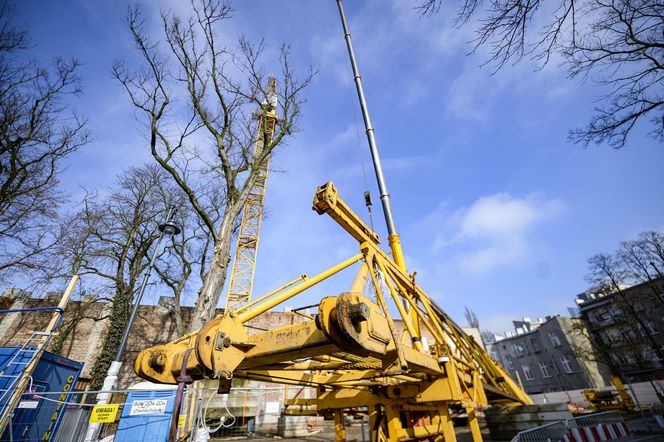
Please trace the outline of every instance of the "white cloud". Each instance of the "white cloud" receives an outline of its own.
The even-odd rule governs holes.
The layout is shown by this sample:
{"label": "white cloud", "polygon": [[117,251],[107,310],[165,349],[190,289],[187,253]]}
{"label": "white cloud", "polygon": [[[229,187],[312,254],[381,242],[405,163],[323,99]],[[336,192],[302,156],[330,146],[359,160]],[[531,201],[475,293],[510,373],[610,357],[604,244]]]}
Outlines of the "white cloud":
{"label": "white cloud", "polygon": [[[558,215],[564,206],[560,200],[553,198],[546,198],[538,194],[531,194],[523,198],[515,197],[505,192],[481,197],[469,206],[454,211],[442,231],[444,235],[439,235],[434,242],[434,249],[438,250],[445,247],[456,249],[455,264],[466,273],[477,274],[486,272],[507,264],[520,261],[528,257],[530,250],[528,236],[537,224]],[[428,223],[434,222],[445,214],[445,206],[441,205],[428,219]]]}
{"label": "white cloud", "polygon": [[535,221],[555,211],[556,203],[552,201],[543,201],[536,196],[531,195],[524,199],[515,198],[506,193],[500,193],[493,195],[482,197],[470,206],[462,220],[461,229],[461,235],[465,237],[473,237],[484,236],[497,237],[519,235]]}

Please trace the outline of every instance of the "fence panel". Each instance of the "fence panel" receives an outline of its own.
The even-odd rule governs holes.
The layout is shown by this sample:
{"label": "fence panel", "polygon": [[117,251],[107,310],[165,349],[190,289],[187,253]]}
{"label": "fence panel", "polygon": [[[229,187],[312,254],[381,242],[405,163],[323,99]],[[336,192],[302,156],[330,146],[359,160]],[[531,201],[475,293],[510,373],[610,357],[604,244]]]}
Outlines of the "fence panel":
{"label": "fence panel", "polygon": [[564,421],[560,421],[526,430],[518,433],[512,440],[512,442],[559,442],[567,433],[567,428]]}
{"label": "fence panel", "polygon": [[621,416],[615,411],[609,412],[597,413],[577,417],[537,427],[518,433],[512,440],[512,442],[552,442],[567,441],[573,442],[620,441],[632,440],[628,430]]}

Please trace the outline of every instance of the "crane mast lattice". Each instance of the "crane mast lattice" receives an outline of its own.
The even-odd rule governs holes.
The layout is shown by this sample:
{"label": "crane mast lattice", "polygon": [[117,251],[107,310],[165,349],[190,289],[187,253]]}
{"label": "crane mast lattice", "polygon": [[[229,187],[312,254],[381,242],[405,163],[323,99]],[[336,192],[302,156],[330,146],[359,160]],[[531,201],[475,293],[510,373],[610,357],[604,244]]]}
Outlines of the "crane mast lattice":
{"label": "crane mast lattice", "polygon": [[[236,310],[248,303],[251,298],[260,233],[260,229],[264,208],[264,204],[270,156],[268,155],[258,167],[258,172],[255,181],[251,187],[246,201],[244,205],[238,236],[226,305],[226,310]],[[276,111],[277,99],[275,79],[271,79],[268,87],[267,96],[257,117],[259,121],[258,130],[253,156],[253,162],[259,161],[265,145],[271,142],[277,120]]]}

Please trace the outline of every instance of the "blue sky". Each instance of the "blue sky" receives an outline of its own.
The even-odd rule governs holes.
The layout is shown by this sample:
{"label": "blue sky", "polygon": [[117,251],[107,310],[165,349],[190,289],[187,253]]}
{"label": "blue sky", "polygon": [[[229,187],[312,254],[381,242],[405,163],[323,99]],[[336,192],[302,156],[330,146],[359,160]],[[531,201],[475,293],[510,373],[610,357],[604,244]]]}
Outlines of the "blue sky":
{"label": "blue sky", "polygon": [[[637,127],[626,149],[615,151],[606,146],[583,148],[566,142],[567,130],[585,124],[601,90],[591,84],[568,79],[557,59],[540,72],[528,61],[508,66],[493,76],[490,68],[480,66],[486,57],[482,51],[468,57],[471,29],[454,29],[446,12],[425,20],[417,16],[410,0],[347,1],[346,11],[386,172],[409,269],[418,272],[418,282],[462,325],[464,304],[474,309],[483,327],[499,332],[511,328],[510,319],[563,313],[585,287],[586,259],[594,253],[614,250],[621,240],[632,238],[644,229],[664,229],[663,146],[647,137],[648,126]],[[241,34],[253,40],[263,37],[272,51],[282,42],[291,42],[294,64],[302,74],[312,65],[320,72],[308,89],[300,132],[274,155],[266,200],[268,216],[263,225],[254,293],[261,294],[303,273],[314,274],[357,252],[357,245],[330,220],[317,216],[310,208],[315,187],[331,179],[355,211],[366,216],[362,195],[364,190],[363,163],[375,205],[374,223],[382,237],[386,237],[371,164],[334,1],[259,0],[235,3],[235,16],[220,32],[231,46]],[[127,2],[71,0],[52,2],[43,0],[19,3],[20,18],[33,32],[32,56],[44,62],[56,55],[78,58],[82,63],[84,95],[75,102],[77,109],[88,117],[94,142],[72,158],[62,181],[74,200],[81,195],[80,186],[99,188],[110,185],[123,168],[150,160],[147,146],[126,96],[109,74],[114,59],[136,60],[122,19]],[[293,303],[315,303],[321,296],[337,294],[351,283],[352,275],[348,272]],[[142,3],[155,31],[159,6],[186,12],[186,1]]]}

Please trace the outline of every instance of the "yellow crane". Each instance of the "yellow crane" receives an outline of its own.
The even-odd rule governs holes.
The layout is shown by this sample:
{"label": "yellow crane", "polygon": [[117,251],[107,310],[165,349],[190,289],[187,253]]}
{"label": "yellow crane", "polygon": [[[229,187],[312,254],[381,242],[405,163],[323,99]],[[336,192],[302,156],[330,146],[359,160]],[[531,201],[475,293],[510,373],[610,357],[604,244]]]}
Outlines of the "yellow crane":
{"label": "yellow crane", "polygon": [[[500,366],[440,308],[398,263],[380,247],[380,239],[339,196],[335,186],[329,182],[316,190],[313,207],[317,213],[328,215],[358,242],[359,252],[324,271],[280,292],[261,297],[261,301],[217,316],[197,331],[169,343],[148,348],[140,352],[133,368],[140,377],[157,383],[176,384],[183,368],[192,379],[218,378],[220,394],[230,392],[232,378],[262,381],[318,388],[316,399],[292,399],[287,402],[287,414],[307,414],[332,415],[336,419],[338,440],[344,440],[343,415],[361,409],[370,416],[372,440],[407,440],[431,437],[448,442],[456,440],[454,425],[449,413],[449,407],[466,409],[475,442],[483,440],[474,411],[490,404],[532,404],[531,400]],[[249,334],[245,323],[358,263],[355,276],[347,292],[320,299],[314,319],[276,329]],[[408,340],[403,342],[392,311],[405,327]],[[375,288],[376,302],[363,294],[370,283]],[[423,336],[428,336],[429,347],[423,345]]]}
{"label": "yellow crane", "polygon": [[[263,215],[265,194],[268,176],[269,156],[259,165],[257,177],[250,189],[242,213],[226,304],[226,310],[236,310],[250,302],[253,286],[261,223]],[[271,143],[277,119],[276,108],[277,102],[276,79],[271,77],[265,99],[257,116],[258,120],[258,131],[253,156],[254,162],[259,157],[266,142]]]}
{"label": "yellow crane", "polygon": [[[285,413],[293,415],[323,415],[335,418],[337,441],[345,441],[344,415],[361,412],[369,416],[371,441],[429,440],[452,442],[457,440],[449,407],[465,409],[474,442],[483,440],[474,410],[493,404],[532,404],[532,400],[487,353],[444,312],[407,271],[372,128],[341,2],[337,0],[347,46],[354,74],[387,227],[390,255],[380,247],[380,237],[342,200],[335,185],[330,182],[316,189],[312,208],[320,215],[327,214],[358,243],[359,253],[295,285],[289,284],[235,308],[229,308],[194,332],[171,342],[140,351],[133,368],[140,377],[157,383],[176,384],[184,369],[191,380],[214,378],[219,380],[219,393],[229,393],[232,378],[246,379],[316,388],[317,396],[312,399],[287,399]],[[303,322],[250,334],[246,323],[352,266],[356,266],[354,278],[347,291],[319,299],[316,313]],[[372,286],[375,299],[365,296],[367,286]]]}

